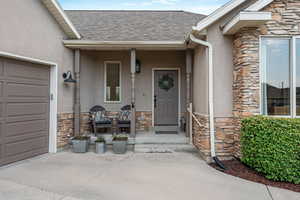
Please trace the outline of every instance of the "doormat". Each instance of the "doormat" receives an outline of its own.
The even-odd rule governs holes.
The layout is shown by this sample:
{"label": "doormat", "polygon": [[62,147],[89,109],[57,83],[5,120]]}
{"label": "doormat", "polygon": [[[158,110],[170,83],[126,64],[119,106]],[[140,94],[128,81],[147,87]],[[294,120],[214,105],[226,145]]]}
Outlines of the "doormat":
{"label": "doormat", "polygon": [[176,131],[157,131],[154,133],[159,134],[178,134],[178,132]]}

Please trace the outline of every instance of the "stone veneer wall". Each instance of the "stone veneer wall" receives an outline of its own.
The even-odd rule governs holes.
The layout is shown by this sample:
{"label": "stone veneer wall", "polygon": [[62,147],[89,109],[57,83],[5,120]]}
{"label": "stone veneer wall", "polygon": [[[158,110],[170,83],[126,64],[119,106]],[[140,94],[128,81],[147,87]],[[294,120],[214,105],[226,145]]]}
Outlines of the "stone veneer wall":
{"label": "stone veneer wall", "polygon": [[300,24],[300,0],[276,0],[263,10],[271,12],[273,20],[270,21],[258,28],[253,28],[243,29],[234,36],[234,65],[233,96],[233,110],[235,129],[235,148],[234,152],[235,156],[239,157],[241,156],[240,149],[240,122],[242,118],[261,113],[259,107],[260,103],[260,85],[259,62],[259,37],[262,35],[275,36],[298,35],[300,34],[299,28]]}
{"label": "stone veneer wall", "polygon": [[139,131],[150,131],[152,126],[152,112],[150,111],[137,111],[136,114],[136,130]]}
{"label": "stone veneer wall", "polygon": [[[58,118],[57,137],[57,146],[58,148],[62,148],[66,146],[68,144],[69,140],[73,135],[74,137],[74,125],[73,127],[74,121],[74,114],[72,113],[61,113],[63,114],[58,114]],[[91,129],[89,121],[89,114],[87,113],[81,113],[81,130],[80,130],[82,134],[86,134],[91,132],[90,128]]]}
{"label": "stone veneer wall", "polygon": [[[62,148],[68,144],[69,140],[74,134],[73,130],[74,126],[73,127],[74,119],[74,114],[72,113],[61,113],[63,114],[58,114],[58,118],[57,137],[57,144],[58,148]],[[146,111],[147,112],[142,111],[138,111],[137,113],[136,111],[136,125],[137,131],[148,131],[151,129],[152,125],[152,112]],[[80,123],[81,123],[80,129],[82,134],[86,134],[91,133],[91,128],[89,118],[89,113],[81,113],[81,119]],[[118,113],[116,112],[108,112],[108,115],[115,115]]]}
{"label": "stone veneer wall", "polygon": [[[215,118],[215,142],[216,154],[219,158],[223,160],[227,159],[231,159],[234,151],[234,131],[233,118]],[[209,121],[209,117],[206,115],[195,114],[201,125],[199,125],[194,118],[193,121],[193,138],[194,144],[199,150],[201,155],[206,161],[210,162],[210,144]]]}

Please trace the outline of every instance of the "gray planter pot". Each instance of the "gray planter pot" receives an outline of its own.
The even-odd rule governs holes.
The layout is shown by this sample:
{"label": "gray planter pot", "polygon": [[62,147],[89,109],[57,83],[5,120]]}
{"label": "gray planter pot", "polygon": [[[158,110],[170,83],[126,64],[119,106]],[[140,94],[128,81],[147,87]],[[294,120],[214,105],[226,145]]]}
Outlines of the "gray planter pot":
{"label": "gray planter pot", "polygon": [[95,145],[95,153],[100,154],[104,154],[106,151],[106,144],[104,143],[96,142]]}
{"label": "gray planter pot", "polygon": [[113,149],[114,153],[119,154],[125,154],[127,151],[127,141],[113,141]]}
{"label": "gray planter pot", "polygon": [[72,148],[74,153],[84,153],[88,152],[89,144],[89,140],[72,140]]}

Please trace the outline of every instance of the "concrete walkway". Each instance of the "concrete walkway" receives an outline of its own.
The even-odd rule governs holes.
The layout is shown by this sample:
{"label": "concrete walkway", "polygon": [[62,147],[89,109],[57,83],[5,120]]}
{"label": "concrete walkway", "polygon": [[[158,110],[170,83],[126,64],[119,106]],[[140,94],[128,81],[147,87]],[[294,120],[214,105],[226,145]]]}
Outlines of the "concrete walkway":
{"label": "concrete walkway", "polygon": [[48,155],[6,167],[0,169],[0,200],[104,200],[188,200],[192,199],[211,200],[217,199],[228,200],[300,200],[300,194],[285,190],[265,186],[230,176],[219,172],[211,168],[195,154],[189,153],[155,154],[136,154],[130,153],[120,156],[109,153],[103,156],[92,153],[82,154],[75,154],[67,152],[64,152],[52,155]]}

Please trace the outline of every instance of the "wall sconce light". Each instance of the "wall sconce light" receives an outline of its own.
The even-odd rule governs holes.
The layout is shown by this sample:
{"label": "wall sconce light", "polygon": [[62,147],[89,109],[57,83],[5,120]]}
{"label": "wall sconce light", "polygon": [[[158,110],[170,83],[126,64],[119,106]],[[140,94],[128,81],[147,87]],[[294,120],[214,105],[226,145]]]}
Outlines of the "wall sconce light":
{"label": "wall sconce light", "polygon": [[140,60],[136,60],[136,73],[141,73],[141,61]]}
{"label": "wall sconce light", "polygon": [[63,73],[64,82],[67,83],[76,83],[77,81],[72,78],[72,74],[71,71],[67,71],[69,72]]}

